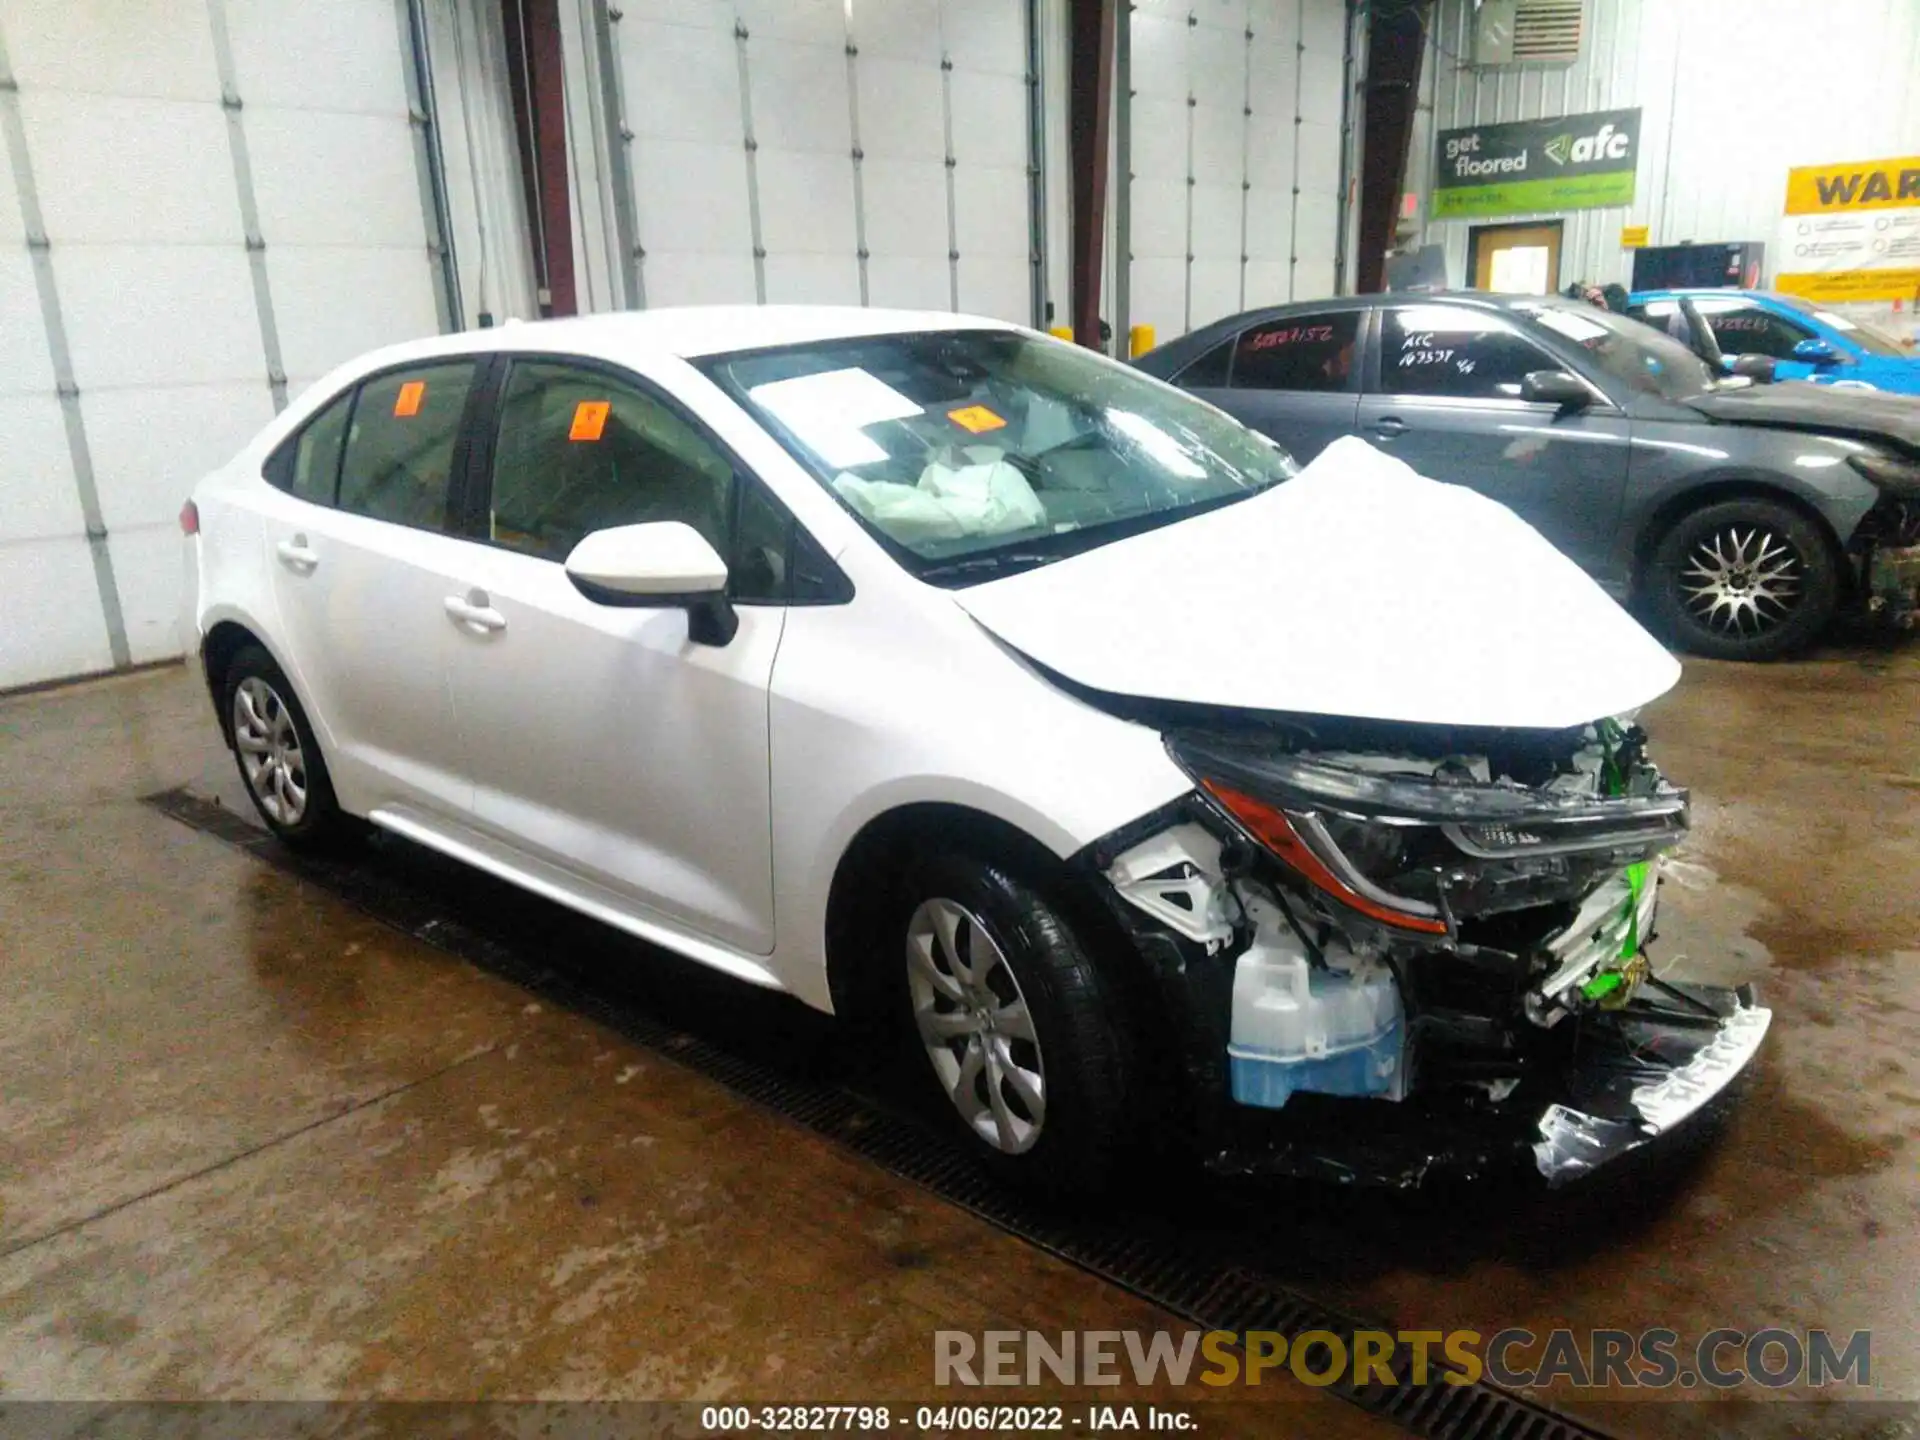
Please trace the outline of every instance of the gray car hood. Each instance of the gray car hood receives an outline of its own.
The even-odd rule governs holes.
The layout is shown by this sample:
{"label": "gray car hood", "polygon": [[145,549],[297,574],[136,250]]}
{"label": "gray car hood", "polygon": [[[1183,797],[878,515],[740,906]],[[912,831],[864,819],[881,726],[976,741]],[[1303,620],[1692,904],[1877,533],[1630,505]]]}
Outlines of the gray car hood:
{"label": "gray car hood", "polygon": [[1790,381],[1736,390],[1719,391],[1686,400],[1687,406],[1715,420],[1897,441],[1911,449],[1920,450],[1920,405],[1914,398],[1861,389],[1835,387]]}
{"label": "gray car hood", "polygon": [[1293,479],[1263,494],[1048,565],[955,593],[955,601],[998,639],[1072,682],[1114,694],[1237,708],[1461,726],[1564,728],[1637,709],[1675,684],[1680,665],[1582,571],[1506,507],[1463,488],[1429,481],[1355,437],[1342,437]]}

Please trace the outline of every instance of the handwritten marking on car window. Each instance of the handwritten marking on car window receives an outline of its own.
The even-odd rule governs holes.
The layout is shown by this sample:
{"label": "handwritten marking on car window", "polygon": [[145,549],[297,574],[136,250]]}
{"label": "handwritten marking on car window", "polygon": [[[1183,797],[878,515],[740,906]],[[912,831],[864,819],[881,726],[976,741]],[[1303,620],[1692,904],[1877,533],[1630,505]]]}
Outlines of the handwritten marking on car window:
{"label": "handwritten marking on car window", "polygon": [[1252,350],[1266,349],[1290,344],[1306,342],[1331,342],[1334,338],[1334,327],[1328,323],[1323,325],[1298,326],[1255,333],[1249,339],[1248,348]]}

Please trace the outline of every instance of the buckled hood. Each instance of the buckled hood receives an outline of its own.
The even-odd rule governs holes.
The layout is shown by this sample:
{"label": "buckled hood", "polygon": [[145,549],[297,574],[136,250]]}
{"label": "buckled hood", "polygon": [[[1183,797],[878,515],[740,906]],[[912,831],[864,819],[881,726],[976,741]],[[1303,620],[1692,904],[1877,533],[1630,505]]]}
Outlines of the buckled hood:
{"label": "buckled hood", "polygon": [[1735,390],[1717,391],[1687,400],[1689,407],[1715,420],[1854,436],[1870,440],[1891,439],[1920,452],[1920,406],[1913,397],[1867,390],[1789,381]]}
{"label": "buckled hood", "polygon": [[1247,709],[1448,725],[1559,729],[1634,710],[1669,689],[1681,674],[1678,662],[1582,571],[1506,507],[1460,487],[1430,481],[1354,436],[1338,439],[1296,477],[1261,495],[1039,568],[958,592],[955,601],[999,640],[1078,685],[1115,694]]}

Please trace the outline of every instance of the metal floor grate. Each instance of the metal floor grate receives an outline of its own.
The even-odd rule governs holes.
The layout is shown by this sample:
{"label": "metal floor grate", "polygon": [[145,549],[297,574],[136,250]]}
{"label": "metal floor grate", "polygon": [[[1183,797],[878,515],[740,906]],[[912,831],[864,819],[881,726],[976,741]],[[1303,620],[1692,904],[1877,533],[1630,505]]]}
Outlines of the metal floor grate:
{"label": "metal floor grate", "polygon": [[[942,1134],[830,1079],[818,1078],[745,1056],[615,1000],[528,953],[528,948],[466,919],[451,897],[405,873],[406,867],[309,857],[281,846],[256,825],[183,787],[146,797],[148,804],[188,826],[243,848],[270,865],[329,890],[380,921],[598,1019],[634,1041],[827,1138],[1019,1238],[1206,1330],[1275,1330],[1293,1340],[1309,1331],[1329,1331],[1349,1342],[1355,1331],[1397,1328],[1360,1317],[1168,1236],[1051,1212],[999,1184]],[[1607,1433],[1491,1385],[1449,1385],[1437,1363],[1425,1385],[1335,1382],[1329,1391],[1412,1434],[1436,1440],[1606,1440]],[[1395,1374],[1411,1373],[1406,1354],[1391,1358]],[[381,846],[417,848],[383,836]]]}

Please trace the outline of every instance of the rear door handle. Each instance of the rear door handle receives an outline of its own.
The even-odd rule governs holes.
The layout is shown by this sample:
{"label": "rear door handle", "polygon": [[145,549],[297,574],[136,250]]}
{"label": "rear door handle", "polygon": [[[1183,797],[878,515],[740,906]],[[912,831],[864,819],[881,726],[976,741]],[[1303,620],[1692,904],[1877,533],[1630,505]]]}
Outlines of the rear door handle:
{"label": "rear door handle", "polygon": [[506,617],[492,607],[486,593],[475,588],[465,596],[449,595],[444,598],[444,612],[458,623],[480,631],[493,632],[504,630],[507,624]]}
{"label": "rear door handle", "polygon": [[290,540],[282,540],[276,544],[277,556],[286,567],[300,574],[310,574],[319,564],[319,555],[308,547],[307,538],[304,534],[298,534]]}
{"label": "rear door handle", "polygon": [[1371,433],[1381,438],[1393,438],[1405,433],[1409,428],[1406,422],[1395,416],[1385,416],[1369,423],[1365,428]]}

